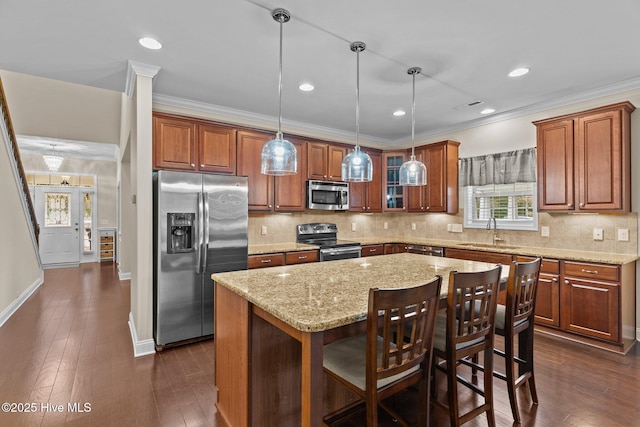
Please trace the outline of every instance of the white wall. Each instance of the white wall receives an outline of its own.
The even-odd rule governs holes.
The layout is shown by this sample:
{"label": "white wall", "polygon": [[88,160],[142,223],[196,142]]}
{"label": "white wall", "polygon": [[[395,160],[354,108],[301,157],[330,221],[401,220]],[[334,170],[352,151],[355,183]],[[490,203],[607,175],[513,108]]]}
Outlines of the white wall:
{"label": "white wall", "polygon": [[30,231],[30,225],[21,201],[21,191],[17,185],[11,161],[12,154],[6,148],[4,121],[0,117],[0,193],[2,197],[2,203],[0,203],[0,224],[2,224],[2,244],[0,244],[0,326],[27,296],[43,282],[43,275],[38,256]]}

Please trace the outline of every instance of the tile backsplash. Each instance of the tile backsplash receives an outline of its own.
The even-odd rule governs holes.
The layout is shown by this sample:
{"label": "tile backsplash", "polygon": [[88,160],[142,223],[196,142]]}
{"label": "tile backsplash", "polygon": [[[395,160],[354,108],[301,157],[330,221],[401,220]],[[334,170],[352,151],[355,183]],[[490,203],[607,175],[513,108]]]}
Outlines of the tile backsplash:
{"label": "tile backsplash", "polygon": [[[339,238],[348,239],[376,236],[406,236],[481,243],[492,243],[493,231],[482,229],[463,228],[461,233],[448,232],[448,224],[463,224],[463,212],[456,215],[409,213],[389,213],[367,214],[340,212],[305,211],[299,213],[249,214],[249,244],[262,244],[295,242],[295,226],[300,223],[323,222],[337,223]],[[498,236],[503,239],[503,244],[614,253],[621,254],[638,254],[638,220],[637,213],[616,214],[552,214],[540,212],[538,220],[539,231],[522,231],[498,230]],[[617,241],[618,229],[627,229],[629,241]],[[603,229],[603,240],[593,240],[593,228]],[[540,230],[543,226],[549,228],[549,237],[542,237]],[[355,223],[355,231],[351,230]],[[411,229],[415,223],[415,230]]]}

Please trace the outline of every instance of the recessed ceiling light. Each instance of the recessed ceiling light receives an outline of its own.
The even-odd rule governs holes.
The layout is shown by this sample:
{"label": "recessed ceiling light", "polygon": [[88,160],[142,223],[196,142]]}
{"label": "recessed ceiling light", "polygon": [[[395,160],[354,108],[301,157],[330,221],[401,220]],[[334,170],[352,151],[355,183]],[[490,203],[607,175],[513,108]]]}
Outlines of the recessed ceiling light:
{"label": "recessed ceiling light", "polygon": [[299,86],[299,88],[300,90],[306,92],[312,91],[315,89],[314,85],[313,85],[309,83],[304,83]]}
{"label": "recessed ceiling light", "polygon": [[511,77],[519,77],[524,75],[528,73],[531,70],[528,68],[519,68],[515,69],[508,74],[510,78]]}
{"label": "recessed ceiling light", "polygon": [[495,109],[490,108],[486,108],[481,111],[480,114],[487,115],[485,114],[490,114],[495,112]]}
{"label": "recessed ceiling light", "polygon": [[394,112],[393,111],[393,115],[397,117],[403,116],[407,113],[406,112],[402,110],[398,110]]}
{"label": "recessed ceiling light", "polygon": [[162,48],[162,44],[158,41],[155,39],[148,37],[143,37],[138,40],[140,44],[144,47],[148,49],[155,50],[157,50]]}

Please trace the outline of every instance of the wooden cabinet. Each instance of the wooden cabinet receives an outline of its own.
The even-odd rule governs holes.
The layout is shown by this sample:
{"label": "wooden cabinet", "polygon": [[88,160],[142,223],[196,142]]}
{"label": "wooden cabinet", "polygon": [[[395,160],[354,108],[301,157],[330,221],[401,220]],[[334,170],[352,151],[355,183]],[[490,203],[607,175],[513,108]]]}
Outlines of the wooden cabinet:
{"label": "wooden cabinet", "polygon": [[110,261],[114,261],[115,257],[115,237],[116,233],[115,229],[99,229],[100,245],[100,262]]}
{"label": "wooden cabinet", "polygon": [[378,212],[382,212],[382,154],[378,152],[374,152],[370,150],[362,150],[367,152],[370,156],[372,161],[373,171],[372,181],[360,183],[354,182],[349,183],[349,210],[355,212],[364,212],[369,213]]}
{"label": "wooden cabinet", "polygon": [[389,254],[402,253],[407,252],[408,249],[407,244],[401,243],[386,243],[388,244],[384,244],[384,254]]}
{"label": "wooden cabinet", "polygon": [[153,149],[153,169],[165,169],[208,172],[224,174],[236,174],[236,130],[230,127],[203,122],[193,119],[155,113],[153,118],[154,122]]}
{"label": "wooden cabinet", "polygon": [[285,253],[272,253],[274,254],[254,255],[248,255],[248,269],[262,268],[269,267],[277,266],[281,266],[285,264]]}
{"label": "wooden cabinet", "polygon": [[619,267],[601,264],[581,263],[564,261],[564,278],[560,294],[561,316],[561,327],[565,330],[605,340],[617,342],[620,338],[620,296]]}
{"label": "wooden cabinet", "polygon": [[415,148],[416,159],[421,161],[425,164],[427,171],[427,186],[406,186],[407,196],[407,211],[412,212],[443,212],[453,214],[458,213],[458,151],[459,143],[454,141],[444,141]]}
{"label": "wooden cabinet", "polygon": [[[539,278],[536,298],[535,317],[535,322],[538,324],[558,328],[560,324],[560,261],[553,259],[542,259]],[[529,262],[534,260],[534,257],[529,257],[517,256],[516,260],[522,262]]]}
{"label": "wooden cabinet", "polygon": [[307,149],[307,175],[308,179],[328,181],[342,181],[342,171],[341,167],[343,158],[346,154],[347,150],[345,146],[336,145],[323,142],[314,142],[308,142]]}
{"label": "wooden cabinet", "polygon": [[630,212],[630,150],[631,146],[630,127],[630,114],[635,108],[630,102],[623,102],[579,113],[534,122],[537,128],[538,206],[539,210],[554,211],[581,211],[586,212],[609,211]]}
{"label": "wooden cabinet", "polygon": [[445,256],[448,258],[453,258],[481,262],[508,265],[512,262],[513,256],[510,254],[474,250],[451,248],[445,248]]}
{"label": "wooden cabinet", "polygon": [[404,192],[404,187],[399,184],[399,170],[405,159],[405,152],[385,152],[382,157],[383,167],[383,182],[382,186],[383,194],[382,211],[389,212],[399,211],[401,212],[406,211],[406,196]]}
{"label": "wooden cabinet", "polygon": [[310,251],[305,251],[287,252],[285,255],[285,263],[288,265],[295,264],[299,264],[313,262],[317,262],[319,257],[318,256],[318,250],[308,250]]}
{"label": "wooden cabinet", "polygon": [[280,176],[276,177],[262,174],[260,170],[261,164],[261,152],[263,144],[272,139],[274,135],[265,133],[244,130],[237,133],[237,175],[248,177],[248,187],[249,211],[302,211],[306,208],[305,189],[306,164],[300,160],[306,158],[306,142],[294,139],[288,139],[295,145],[298,152],[298,173],[294,175]]}
{"label": "wooden cabinet", "polygon": [[383,244],[377,244],[375,245],[362,245],[361,256],[364,257],[380,255],[384,255],[385,254],[385,250],[384,249],[385,245]]}

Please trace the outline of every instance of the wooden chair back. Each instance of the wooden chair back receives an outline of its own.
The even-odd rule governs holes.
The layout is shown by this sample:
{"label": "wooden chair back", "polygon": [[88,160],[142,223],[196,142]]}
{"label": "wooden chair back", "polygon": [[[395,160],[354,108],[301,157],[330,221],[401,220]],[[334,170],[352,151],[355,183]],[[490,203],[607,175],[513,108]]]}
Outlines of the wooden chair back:
{"label": "wooden chair back", "polygon": [[[438,276],[431,281],[418,287],[395,289],[370,289],[367,326],[366,364],[367,368],[367,390],[376,390],[377,381],[406,371],[418,365],[428,356],[431,361],[435,323],[442,278]],[[405,337],[405,330],[412,332]]]}
{"label": "wooden chair back", "polygon": [[488,336],[492,338],[494,329],[494,322],[497,304],[497,299],[502,266],[499,265],[490,270],[478,272],[460,272],[454,271],[450,273],[447,304],[447,344],[455,352],[456,348],[474,341],[481,341]]}
{"label": "wooden chair back", "polygon": [[536,297],[538,281],[541,264],[541,259],[539,258],[530,262],[520,262],[514,261],[511,265],[507,287],[507,292],[505,316],[505,329],[521,324],[527,320],[531,323],[534,315]]}

